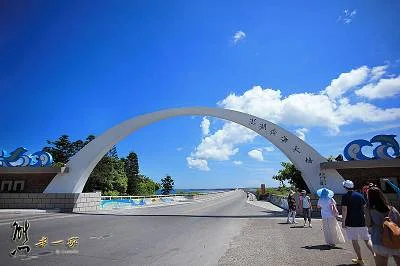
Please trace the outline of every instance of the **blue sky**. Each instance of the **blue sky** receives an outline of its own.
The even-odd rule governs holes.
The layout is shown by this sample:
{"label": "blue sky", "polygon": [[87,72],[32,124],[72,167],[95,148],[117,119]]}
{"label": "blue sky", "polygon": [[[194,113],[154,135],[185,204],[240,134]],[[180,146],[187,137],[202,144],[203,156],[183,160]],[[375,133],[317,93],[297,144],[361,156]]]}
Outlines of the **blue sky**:
{"label": "blue sky", "polygon": [[[348,142],[358,138],[370,139],[377,134],[400,134],[400,48],[400,16],[400,3],[396,1],[325,1],[301,2],[251,1],[177,1],[74,1],[7,1],[0,10],[0,88],[2,104],[0,147],[10,151],[22,145],[33,152],[45,146],[47,138],[53,140],[66,133],[73,139],[82,139],[91,134],[98,135],[118,123],[137,115],[172,107],[197,106],[224,107],[248,112],[272,121],[298,134],[304,134],[307,141],[325,156],[341,153]],[[241,128],[210,117],[179,117],[153,124],[136,132],[117,146],[120,157],[132,150],[138,153],[142,173],[159,180],[167,173],[173,176],[177,188],[208,188],[242,186],[258,186],[262,182],[270,186],[277,185],[271,178],[286,158],[267,141]]]}

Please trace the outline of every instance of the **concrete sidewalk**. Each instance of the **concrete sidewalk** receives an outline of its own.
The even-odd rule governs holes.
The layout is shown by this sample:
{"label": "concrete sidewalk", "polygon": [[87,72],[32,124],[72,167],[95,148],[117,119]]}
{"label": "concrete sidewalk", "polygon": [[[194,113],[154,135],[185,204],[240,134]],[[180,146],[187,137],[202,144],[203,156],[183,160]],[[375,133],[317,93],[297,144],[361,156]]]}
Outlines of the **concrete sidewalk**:
{"label": "concrete sidewalk", "polygon": [[247,204],[248,203],[252,205],[266,209],[272,211],[277,212],[282,211],[280,212],[285,212],[287,211],[269,202],[265,201],[251,200],[247,200]]}
{"label": "concrete sidewalk", "polygon": [[[297,265],[301,266],[306,265],[313,265],[317,266],[326,265],[357,265],[352,263],[351,259],[356,257],[350,241],[335,247],[330,247],[326,245],[322,228],[322,220],[314,218],[312,220],[313,228],[308,227],[304,228],[301,224],[297,225],[286,224],[286,211],[276,206],[269,202],[261,201],[247,201],[247,209],[258,208],[263,208],[261,212],[269,214],[267,217],[255,217],[248,219],[240,234],[231,241],[229,249],[224,256],[220,258],[219,265],[229,266],[234,265]],[[360,242],[361,251],[363,256],[366,260],[365,265],[375,265],[373,257],[364,244]],[[389,265],[395,265],[393,258],[389,258]]]}
{"label": "concrete sidewalk", "polygon": [[[277,206],[270,202],[264,201],[259,201],[255,200],[253,201],[251,200],[246,201],[250,204],[266,209],[273,211],[282,211],[282,212],[287,214],[287,210],[283,209],[278,206]],[[340,222],[342,222],[342,215],[339,215],[336,219]],[[298,212],[296,216],[296,218],[302,218],[301,213]],[[321,217],[320,216],[316,217],[313,216],[313,219],[321,219]]]}

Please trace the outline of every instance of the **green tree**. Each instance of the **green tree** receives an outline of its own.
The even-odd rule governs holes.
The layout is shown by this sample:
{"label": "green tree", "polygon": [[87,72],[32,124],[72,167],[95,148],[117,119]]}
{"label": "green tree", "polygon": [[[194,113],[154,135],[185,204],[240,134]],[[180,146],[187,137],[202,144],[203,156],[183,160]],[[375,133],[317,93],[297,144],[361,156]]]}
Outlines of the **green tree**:
{"label": "green tree", "polygon": [[139,180],[140,180],[138,184],[138,194],[141,195],[154,195],[156,191],[160,188],[160,185],[152,180],[148,177],[143,175],[139,175]]}
{"label": "green tree", "polygon": [[120,195],[125,194],[127,189],[128,180],[125,173],[124,168],[124,163],[120,160],[113,157],[104,156],[96,166],[92,172],[84,188],[84,192],[100,191],[104,194],[111,194],[115,195],[116,191]]}
{"label": "green tree", "polygon": [[280,182],[280,187],[285,187],[285,181],[288,181],[288,177],[284,175],[282,175],[278,173],[278,174],[273,176],[272,179],[273,179]]}
{"label": "green tree", "polygon": [[[94,169],[89,177],[87,182],[84,188],[84,192],[90,192],[100,190],[104,193],[108,192],[115,194],[125,194],[127,189],[127,179],[124,168],[124,164],[118,157],[115,145],[99,162]],[[48,146],[43,148],[43,150],[52,154],[54,161],[54,165],[59,166],[67,163],[69,159],[91,141],[95,139],[95,135],[90,135],[84,140],[71,141],[68,135],[62,135],[59,139],[52,141],[47,141]]]}
{"label": "green tree", "polygon": [[95,139],[95,136],[93,135],[88,135],[88,138],[87,136],[85,143],[86,141],[85,145]]}
{"label": "green tree", "polygon": [[93,170],[86,183],[83,191],[86,192],[100,191],[104,192],[109,191],[113,191],[113,180],[110,175],[113,171],[113,167],[112,163],[111,158],[107,157],[103,157],[96,166]]}
{"label": "green tree", "polygon": [[[84,188],[84,192],[101,191],[105,195],[120,195],[124,194],[133,195],[146,195],[155,194],[155,191],[159,189],[160,185],[155,182],[148,177],[139,175],[139,164],[137,154],[132,152],[125,158],[119,159],[116,147],[114,145],[109,152],[101,159],[92,172]],[[58,140],[52,141],[47,141],[48,146],[43,148],[43,150],[52,154],[54,161],[54,165],[59,166],[65,165],[71,157],[91,141],[95,139],[95,136],[89,135],[84,141],[82,140],[71,141],[68,135],[62,135]]]}
{"label": "green tree", "polygon": [[161,189],[161,184],[153,181],[154,182],[154,186],[155,192],[160,189]]}
{"label": "green tree", "polygon": [[174,184],[174,180],[170,177],[172,176],[167,175],[165,178],[161,179],[162,193],[164,195],[168,195],[173,188]]}
{"label": "green tree", "polygon": [[103,193],[102,191],[102,195],[107,196],[120,196],[120,193],[117,191],[107,191]]}
{"label": "green tree", "polygon": [[43,151],[48,152],[52,155],[54,164],[59,163],[66,164],[72,156],[73,156],[81,149],[87,144],[95,138],[92,134],[88,136],[85,141],[79,140],[73,142],[70,140],[68,135],[61,135],[57,140],[53,141],[47,140],[47,144],[50,145],[43,148]]}
{"label": "green tree", "polygon": [[309,190],[304,180],[301,175],[301,172],[295,168],[295,167],[292,163],[288,162],[281,162],[282,169],[278,171],[278,174],[272,177],[273,179],[278,181],[280,182],[282,187],[285,187],[284,182],[287,181],[292,185],[293,185],[298,189],[303,189],[308,191],[309,193]]}
{"label": "green tree", "polygon": [[109,174],[112,178],[113,191],[114,190],[118,191],[121,194],[119,195],[126,194],[127,190],[128,183],[128,179],[125,172],[124,168],[124,164],[121,160],[117,159],[119,158],[109,157],[111,159],[113,167],[112,172]]}
{"label": "green tree", "polygon": [[122,159],[124,163],[124,167],[126,175],[128,179],[128,183],[127,192],[128,195],[138,195],[139,193],[138,187],[139,179],[139,166],[138,157],[136,153],[134,152],[130,152],[127,157]]}
{"label": "green tree", "polygon": [[117,159],[119,158],[118,155],[116,146],[114,145],[107,154],[108,157],[112,157]]}
{"label": "green tree", "polygon": [[43,151],[48,152],[52,155],[54,163],[62,163],[64,164],[68,162],[69,158],[73,156],[75,153],[72,143],[70,140],[68,135],[62,135],[58,140],[54,141],[47,140],[47,144],[52,146],[47,146],[43,148]]}

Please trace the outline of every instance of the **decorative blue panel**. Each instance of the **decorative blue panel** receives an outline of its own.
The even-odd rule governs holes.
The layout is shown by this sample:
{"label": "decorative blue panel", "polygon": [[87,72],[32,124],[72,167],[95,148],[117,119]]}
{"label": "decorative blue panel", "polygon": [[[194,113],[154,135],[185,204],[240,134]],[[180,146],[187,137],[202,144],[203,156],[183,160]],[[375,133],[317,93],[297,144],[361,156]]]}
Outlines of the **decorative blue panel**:
{"label": "decorative blue panel", "polygon": [[[373,146],[373,143],[381,143],[373,151],[374,158],[379,159],[392,159],[400,156],[399,143],[395,140],[396,135],[376,135],[369,141],[361,139],[352,141],[345,147],[344,151],[344,155],[347,160],[366,160],[373,159],[366,156],[362,153],[362,147],[367,146]],[[388,148],[392,148],[394,152],[392,156],[388,154]]]}
{"label": "decorative blue panel", "polygon": [[50,153],[42,151],[36,152],[32,154],[24,154],[28,151],[24,147],[20,147],[10,153],[4,150],[0,151],[0,167],[26,167],[30,166],[32,167],[51,166],[53,159]]}

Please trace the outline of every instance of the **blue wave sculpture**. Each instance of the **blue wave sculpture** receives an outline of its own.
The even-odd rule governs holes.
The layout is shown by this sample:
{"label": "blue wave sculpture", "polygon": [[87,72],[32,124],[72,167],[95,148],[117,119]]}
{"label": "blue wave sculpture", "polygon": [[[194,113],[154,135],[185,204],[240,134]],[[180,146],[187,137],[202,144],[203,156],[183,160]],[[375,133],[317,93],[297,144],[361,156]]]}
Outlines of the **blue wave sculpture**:
{"label": "blue wave sculpture", "polygon": [[28,151],[24,147],[20,147],[15,150],[9,154],[7,151],[3,150],[0,153],[0,167],[24,167],[29,166],[36,167],[47,166],[51,166],[53,159],[50,153],[42,151],[36,152],[30,155],[24,154]]}
{"label": "blue wave sculpture", "polygon": [[[373,146],[372,142],[373,143],[378,143],[382,144],[375,148],[373,152],[374,158],[379,159],[392,159],[398,157],[400,154],[399,143],[395,140],[396,135],[376,135],[369,141],[361,139],[352,141],[345,147],[344,151],[344,155],[347,160],[366,160],[373,159],[366,156],[362,153],[362,147],[367,146]],[[389,147],[395,151],[392,157],[388,152]]]}
{"label": "blue wave sculpture", "polygon": [[367,160],[370,158],[362,154],[362,147],[367,146],[373,146],[369,141],[360,139],[359,140],[355,140],[351,142],[345,147],[344,151],[344,155],[347,160]]}
{"label": "blue wave sculpture", "polygon": [[396,157],[400,155],[399,150],[399,144],[395,139],[396,135],[377,135],[370,140],[371,143],[375,143],[377,142],[382,144],[375,148],[374,151],[374,156],[377,158],[387,159],[391,159],[392,157],[387,152],[390,147],[394,150],[394,157]]}

